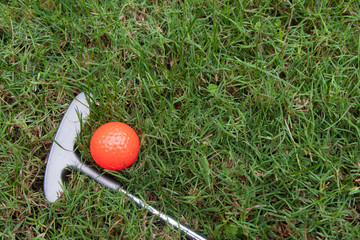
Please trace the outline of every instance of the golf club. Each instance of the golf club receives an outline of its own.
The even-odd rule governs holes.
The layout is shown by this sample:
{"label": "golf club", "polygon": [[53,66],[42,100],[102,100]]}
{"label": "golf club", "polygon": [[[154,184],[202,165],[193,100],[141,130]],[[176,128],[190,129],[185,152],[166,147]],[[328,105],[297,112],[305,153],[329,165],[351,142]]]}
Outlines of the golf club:
{"label": "golf club", "polygon": [[207,239],[199,234],[189,227],[170,217],[159,211],[137,197],[124,190],[118,182],[107,176],[102,174],[97,170],[81,162],[79,157],[74,151],[74,143],[77,135],[80,131],[81,123],[90,112],[88,103],[84,93],[80,93],[71,103],[66,112],[59,126],[52,145],[47,162],[44,180],[44,192],[45,196],[49,202],[54,202],[60,195],[62,191],[61,185],[63,184],[66,172],[66,169],[75,169],[80,171],[110,189],[115,190],[120,192],[129,198],[139,206],[149,211],[174,227],[181,230],[188,237],[197,240],[203,240]]}

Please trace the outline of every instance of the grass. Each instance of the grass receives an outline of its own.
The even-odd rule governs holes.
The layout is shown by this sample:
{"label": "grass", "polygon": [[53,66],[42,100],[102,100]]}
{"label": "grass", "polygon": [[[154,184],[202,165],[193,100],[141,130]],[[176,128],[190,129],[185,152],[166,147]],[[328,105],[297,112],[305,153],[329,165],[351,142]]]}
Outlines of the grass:
{"label": "grass", "polygon": [[68,105],[78,92],[92,92],[94,101],[90,115],[80,135],[78,148],[84,161],[94,166],[88,148],[91,135],[100,125],[110,121],[122,121],[134,127],[141,140],[141,151],[135,164],[125,171],[107,171],[123,184],[124,188],[212,239],[357,239],[360,233],[360,162],[359,158],[360,66],[360,10],[358,1],[114,1],[23,0],[2,2],[0,6],[0,172],[0,237],[5,239],[42,238],[175,239],[180,237],[179,233],[117,193],[107,189],[80,173],[72,172],[64,194],[56,203],[50,204],[44,198],[42,185],[47,156],[58,125]]}

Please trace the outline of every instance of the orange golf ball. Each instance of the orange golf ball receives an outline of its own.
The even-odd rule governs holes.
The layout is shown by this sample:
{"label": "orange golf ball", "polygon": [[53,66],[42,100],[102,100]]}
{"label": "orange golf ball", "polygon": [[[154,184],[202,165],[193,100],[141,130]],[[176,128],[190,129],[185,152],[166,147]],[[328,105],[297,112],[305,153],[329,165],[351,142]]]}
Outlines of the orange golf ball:
{"label": "orange golf ball", "polygon": [[93,158],[97,164],[106,169],[111,170],[121,170],[126,168],[130,166],[135,160],[137,158],[140,146],[139,138],[135,131],[128,125],[124,123],[118,122],[109,122],[99,127],[94,133],[91,139],[90,144],[90,151]]}

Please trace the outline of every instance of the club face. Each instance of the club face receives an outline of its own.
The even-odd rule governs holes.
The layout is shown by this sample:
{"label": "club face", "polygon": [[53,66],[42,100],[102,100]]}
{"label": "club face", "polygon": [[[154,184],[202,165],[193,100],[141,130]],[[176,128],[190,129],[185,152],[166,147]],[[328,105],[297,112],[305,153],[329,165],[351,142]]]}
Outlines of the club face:
{"label": "club face", "polygon": [[44,180],[44,190],[45,196],[49,202],[54,202],[60,195],[62,191],[62,185],[67,167],[74,167],[80,163],[80,160],[74,151],[74,143],[77,135],[80,131],[81,123],[90,113],[89,106],[84,93],[80,93],[71,103],[68,108],[59,126],[52,145],[47,162]]}

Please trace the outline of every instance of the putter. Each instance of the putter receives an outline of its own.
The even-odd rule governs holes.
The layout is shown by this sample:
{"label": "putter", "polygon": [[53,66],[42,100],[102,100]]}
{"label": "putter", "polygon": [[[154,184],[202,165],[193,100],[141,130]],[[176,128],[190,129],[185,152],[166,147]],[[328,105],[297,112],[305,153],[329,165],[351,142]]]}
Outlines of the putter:
{"label": "putter", "polygon": [[77,135],[80,131],[80,126],[84,119],[90,112],[88,103],[84,93],[80,93],[71,103],[66,112],[59,126],[52,145],[47,162],[44,179],[44,192],[45,196],[49,202],[53,202],[57,200],[62,191],[62,185],[68,168],[81,171],[91,178],[102,184],[110,189],[118,191],[125,195],[139,206],[149,211],[177,229],[179,229],[188,237],[197,240],[205,240],[208,238],[205,238],[189,227],[182,224],[173,218],[162,213],[139,198],[122,189],[120,183],[109,177],[100,173],[99,171],[81,162],[79,157],[74,151],[74,143]]}

